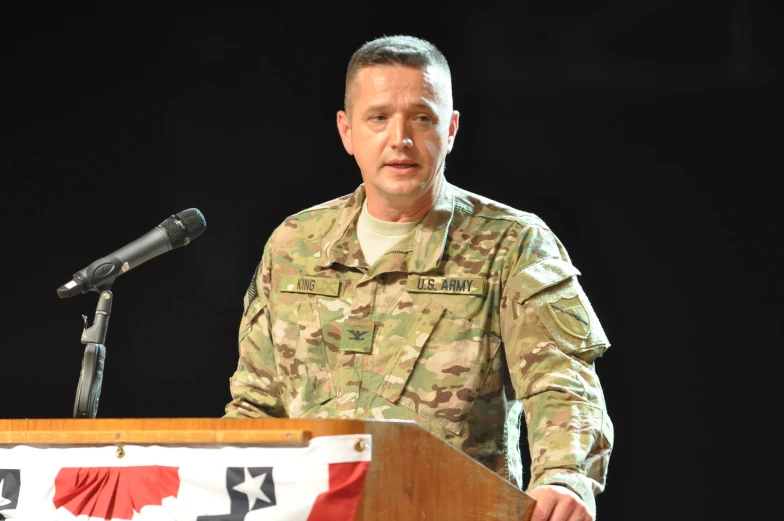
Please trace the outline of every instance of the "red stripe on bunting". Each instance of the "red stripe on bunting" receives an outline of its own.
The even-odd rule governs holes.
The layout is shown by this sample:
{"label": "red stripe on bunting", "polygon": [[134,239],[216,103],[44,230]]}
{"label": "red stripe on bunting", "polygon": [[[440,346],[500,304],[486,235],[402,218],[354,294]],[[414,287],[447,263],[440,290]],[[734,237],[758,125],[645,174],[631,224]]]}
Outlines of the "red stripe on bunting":
{"label": "red stripe on bunting", "polygon": [[164,498],[177,495],[180,483],[177,467],[148,466],[136,467],[110,467],[64,468],[59,471],[55,480],[55,493],[53,501],[56,508],[64,507],[75,516],[83,515],[110,520],[132,520],[134,511],[138,512],[146,505],[161,505]]}
{"label": "red stripe on bunting", "polygon": [[329,465],[329,490],[319,495],[316,499],[307,521],[353,521],[361,493],[363,489],[368,468],[370,462],[352,462],[350,463],[337,463]]}

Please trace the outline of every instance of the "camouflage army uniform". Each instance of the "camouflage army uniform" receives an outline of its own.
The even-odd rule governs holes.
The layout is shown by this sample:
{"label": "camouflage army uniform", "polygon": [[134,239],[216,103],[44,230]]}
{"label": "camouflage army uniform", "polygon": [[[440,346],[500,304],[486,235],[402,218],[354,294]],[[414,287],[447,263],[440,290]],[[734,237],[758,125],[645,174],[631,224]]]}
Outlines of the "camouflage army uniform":
{"label": "camouflage army uniform", "polygon": [[594,495],[603,489],[614,433],[593,362],[610,345],[577,279],[578,273],[558,239],[539,218],[444,183],[435,204],[411,234],[372,266],[366,264],[357,239],[356,223],[365,195],[363,185],[350,195],[298,213],[284,221],[272,234],[247,294],[239,335],[239,365],[231,380],[232,401],[227,405],[225,417],[365,418],[413,420],[520,487],[523,483],[519,444],[521,414],[525,411],[531,458],[530,487],[550,483],[566,485],[581,496],[595,513]]}

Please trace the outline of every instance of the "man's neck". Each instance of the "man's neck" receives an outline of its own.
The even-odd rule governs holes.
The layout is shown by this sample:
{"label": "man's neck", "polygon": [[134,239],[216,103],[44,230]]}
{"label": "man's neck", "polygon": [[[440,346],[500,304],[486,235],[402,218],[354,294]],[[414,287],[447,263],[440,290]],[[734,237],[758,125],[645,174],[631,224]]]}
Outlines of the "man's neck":
{"label": "man's neck", "polygon": [[371,216],[382,221],[393,222],[409,222],[419,220],[427,213],[434,203],[434,199],[423,200],[419,200],[416,205],[413,205],[406,208],[401,208],[396,205],[390,205],[387,200],[375,201],[371,198],[368,198],[368,211]]}
{"label": "man's neck", "polygon": [[367,210],[371,216],[382,221],[393,222],[407,222],[416,221],[422,218],[432,207],[435,203],[441,187],[443,183],[443,178],[431,185],[431,189],[422,194],[413,201],[407,198],[396,198],[387,195],[381,196],[366,189],[367,203]]}

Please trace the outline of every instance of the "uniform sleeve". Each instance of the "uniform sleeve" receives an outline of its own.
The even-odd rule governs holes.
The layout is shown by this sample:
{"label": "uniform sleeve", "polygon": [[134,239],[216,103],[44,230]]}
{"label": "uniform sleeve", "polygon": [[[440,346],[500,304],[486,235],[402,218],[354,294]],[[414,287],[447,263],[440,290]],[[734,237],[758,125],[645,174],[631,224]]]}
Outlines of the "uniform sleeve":
{"label": "uniform sleeve", "polygon": [[596,517],[595,496],[603,490],[613,441],[613,429],[593,361],[603,354],[610,344],[593,309],[578,281],[579,271],[572,265],[564,248],[548,229],[534,228],[522,235],[517,258],[507,280],[501,308],[501,325],[506,357],[516,398],[523,402],[531,462],[529,490],[545,484],[556,484],[568,487],[581,497]]}
{"label": "uniform sleeve", "polygon": [[237,368],[230,380],[231,401],[226,405],[224,418],[248,417],[252,418],[275,417],[286,417],[286,412],[279,394],[279,382],[271,332],[268,301],[270,293],[270,241],[267,245],[261,262],[257,268],[244,298],[244,308],[239,330],[239,359]]}

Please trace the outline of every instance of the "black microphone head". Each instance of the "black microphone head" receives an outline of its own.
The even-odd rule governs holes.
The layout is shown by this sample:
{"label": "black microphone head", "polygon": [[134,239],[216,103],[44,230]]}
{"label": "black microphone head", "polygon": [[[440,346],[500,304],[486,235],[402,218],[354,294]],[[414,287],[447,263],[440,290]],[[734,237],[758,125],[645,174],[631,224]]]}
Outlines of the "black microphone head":
{"label": "black microphone head", "polygon": [[202,213],[197,208],[192,208],[180,212],[169,217],[159,225],[165,230],[174,249],[187,244],[202,234],[206,228],[206,221]]}

